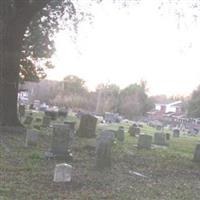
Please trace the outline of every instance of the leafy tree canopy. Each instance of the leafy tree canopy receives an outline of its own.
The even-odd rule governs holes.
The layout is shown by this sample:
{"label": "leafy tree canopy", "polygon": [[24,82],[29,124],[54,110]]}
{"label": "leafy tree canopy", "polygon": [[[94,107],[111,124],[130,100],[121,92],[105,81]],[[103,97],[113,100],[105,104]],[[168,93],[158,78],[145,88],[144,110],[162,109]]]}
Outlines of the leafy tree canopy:
{"label": "leafy tree canopy", "polygon": [[63,82],[64,84],[64,93],[67,94],[76,94],[80,95],[86,93],[87,91],[87,89],[85,85],[85,81],[77,76],[73,75],[69,75],[65,77]]}
{"label": "leafy tree canopy", "polygon": [[199,118],[200,116],[200,86],[197,86],[199,87],[195,90],[193,92],[191,96],[191,98],[188,102],[188,116],[190,117]]}

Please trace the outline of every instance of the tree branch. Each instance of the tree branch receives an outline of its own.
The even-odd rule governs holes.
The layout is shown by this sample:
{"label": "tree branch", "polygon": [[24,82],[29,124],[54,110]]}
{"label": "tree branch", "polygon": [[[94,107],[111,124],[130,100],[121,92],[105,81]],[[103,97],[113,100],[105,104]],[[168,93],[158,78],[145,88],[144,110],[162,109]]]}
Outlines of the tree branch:
{"label": "tree branch", "polygon": [[16,5],[17,13],[16,20],[24,20],[30,22],[31,19],[41,10],[52,0],[16,0]]}

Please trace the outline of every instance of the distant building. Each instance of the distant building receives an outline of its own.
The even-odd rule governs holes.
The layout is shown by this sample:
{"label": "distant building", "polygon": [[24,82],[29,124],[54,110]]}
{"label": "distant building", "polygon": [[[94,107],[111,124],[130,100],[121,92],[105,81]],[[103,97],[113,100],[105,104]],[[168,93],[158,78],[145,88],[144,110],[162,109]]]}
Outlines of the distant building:
{"label": "distant building", "polygon": [[182,102],[180,101],[168,101],[170,102],[162,103],[156,103],[155,106],[155,111],[157,111],[163,114],[168,113],[180,114],[182,110]]}
{"label": "distant building", "polygon": [[176,101],[168,100],[164,102],[155,103],[155,109],[147,113],[148,118],[151,120],[161,120],[174,121],[174,118],[182,118],[184,114],[182,111],[182,101]]}

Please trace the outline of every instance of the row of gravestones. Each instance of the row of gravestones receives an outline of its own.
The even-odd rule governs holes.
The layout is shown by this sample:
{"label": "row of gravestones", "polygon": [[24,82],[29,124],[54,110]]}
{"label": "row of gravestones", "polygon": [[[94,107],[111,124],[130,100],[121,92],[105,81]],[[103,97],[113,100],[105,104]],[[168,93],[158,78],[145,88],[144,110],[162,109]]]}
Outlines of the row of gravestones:
{"label": "row of gravestones", "polygon": [[[152,144],[152,138],[153,140],[152,136],[143,134],[139,135],[139,137],[137,146],[140,150],[142,148],[149,149],[150,149]],[[161,145],[167,145],[166,140],[166,135],[163,133],[155,133],[154,136],[154,144]],[[195,149],[193,157],[193,161],[198,162],[200,162],[200,144],[197,144]]]}
{"label": "row of gravestones", "polygon": [[153,137],[151,135],[141,134],[139,136],[138,140],[137,147],[140,148],[150,149],[152,145],[153,142],[155,145],[159,145],[164,146],[168,145],[167,141],[169,138],[170,137],[166,137],[166,134],[161,132],[161,133],[158,132],[154,134],[154,143],[153,141]]}
{"label": "row of gravestones", "polygon": [[[136,136],[140,135],[141,129],[140,131],[140,127],[139,127],[135,124],[134,124],[130,126],[128,131],[131,137],[132,136]],[[178,129],[174,129],[173,132],[173,137],[179,137],[180,135],[180,130]],[[166,135],[167,138],[171,136],[170,135],[168,132]]]}
{"label": "row of gravestones", "polygon": [[[37,122],[41,122],[42,120],[42,127],[46,128],[49,127],[51,120],[52,119],[48,116],[44,116],[41,120],[41,118],[36,118],[35,121]],[[30,126],[32,123],[34,119],[33,117],[34,116],[28,115],[25,119],[23,123],[26,125]],[[38,127],[37,129],[39,129]]]}
{"label": "row of gravestones", "polygon": [[[67,122],[64,124],[53,124],[53,132],[51,146],[51,150],[45,153],[46,158],[55,158],[67,160],[68,162],[72,161],[71,151],[71,147],[75,131],[75,123],[71,122]],[[111,163],[111,149],[114,142],[115,138],[123,143],[124,139],[124,131],[123,127],[119,127],[119,131],[107,130],[102,132],[99,136],[96,141],[96,166],[98,170],[110,167]],[[86,138],[96,137],[96,131],[97,119],[90,115],[85,115],[81,117],[80,125],[78,130],[77,135],[81,137],[88,137]],[[66,175],[72,168],[72,166],[65,163],[56,165],[54,179],[55,182],[58,182],[58,180],[65,181],[69,181],[70,179],[68,175],[63,176],[60,171],[66,170]],[[34,130],[27,130],[26,146],[32,145],[37,145],[38,135]]]}
{"label": "row of gravestones", "polygon": [[[63,119],[67,117],[68,113],[68,111],[66,110],[59,110],[58,112],[52,111],[45,111],[45,115],[44,115],[43,119],[40,118],[36,118],[35,120],[36,122],[40,122],[42,121],[42,127],[46,127],[45,128],[49,126],[51,121],[52,120],[56,120],[58,116],[59,117],[62,117]],[[24,119],[24,124],[27,125],[31,125],[31,122],[32,124],[34,118],[33,117],[31,113],[30,115],[26,116],[25,121]],[[21,105],[20,104],[19,109],[20,116],[23,116],[25,115],[25,107]],[[22,114],[23,112],[23,115]]]}
{"label": "row of gravestones", "polygon": [[[74,124],[69,122],[68,124],[58,124],[53,126],[53,133],[51,147],[51,151],[46,154],[48,157],[52,157],[63,158],[68,161],[72,158],[70,152],[74,134]],[[96,167],[100,170],[111,166],[111,153],[112,145],[116,137],[120,141],[124,141],[124,132],[123,127],[119,127],[119,131],[107,130],[103,131],[98,137],[96,141]],[[79,126],[78,135],[82,137],[91,137],[95,136],[95,131],[97,122],[96,118],[90,115],[85,115],[81,117],[80,128]],[[54,173],[54,182],[67,182],[71,181],[72,166],[66,163],[62,163],[56,165]],[[145,149],[151,148],[152,140],[152,136],[148,135],[140,134],[138,141],[138,148],[147,148]],[[166,145],[165,140],[166,136],[162,133],[155,133],[154,139],[154,143],[161,145]],[[27,136],[27,145],[30,138],[31,138],[32,142],[38,138],[29,129]],[[200,160],[200,144],[197,149],[197,153],[195,153],[194,160]],[[30,144],[33,145],[33,143]]]}

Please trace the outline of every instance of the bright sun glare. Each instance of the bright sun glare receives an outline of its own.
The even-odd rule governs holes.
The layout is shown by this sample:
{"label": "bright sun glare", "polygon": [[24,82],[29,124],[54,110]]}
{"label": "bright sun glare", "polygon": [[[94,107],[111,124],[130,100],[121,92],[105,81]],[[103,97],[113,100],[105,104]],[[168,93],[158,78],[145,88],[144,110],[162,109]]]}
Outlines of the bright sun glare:
{"label": "bright sun glare", "polygon": [[200,60],[198,55],[200,51],[200,38],[199,40],[200,31],[199,22],[187,24],[186,22],[180,25],[174,16],[168,15],[161,15],[153,1],[147,0],[135,7],[134,10],[122,9],[117,9],[115,5],[108,3],[101,4],[94,9],[95,16],[92,24],[86,23],[80,24],[78,37],[75,44],[70,38],[70,34],[67,30],[59,33],[56,38],[56,54],[54,58],[54,62],[56,67],[48,72],[48,78],[51,79],[61,80],[66,76],[71,74],[76,75],[85,80],[88,88],[92,90],[100,83],[114,83],[118,85],[122,88],[132,83],[138,82],[142,79],[147,81],[150,94],[162,94],[173,95],[171,94],[188,95],[200,84],[199,78],[200,70]]}

